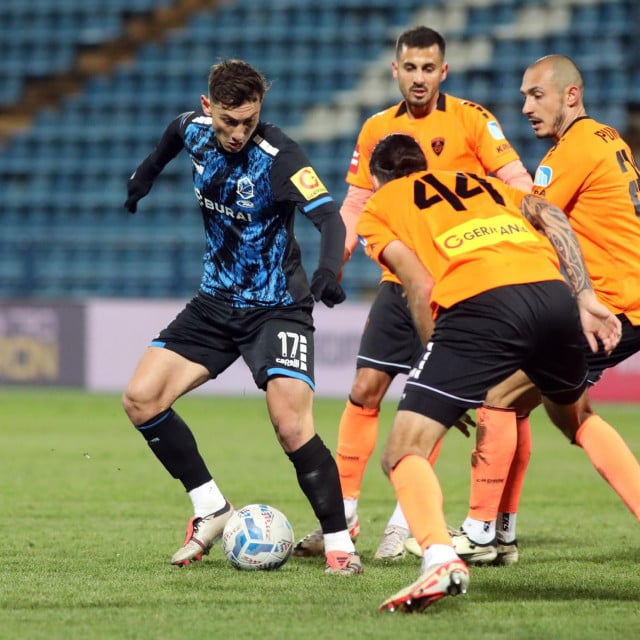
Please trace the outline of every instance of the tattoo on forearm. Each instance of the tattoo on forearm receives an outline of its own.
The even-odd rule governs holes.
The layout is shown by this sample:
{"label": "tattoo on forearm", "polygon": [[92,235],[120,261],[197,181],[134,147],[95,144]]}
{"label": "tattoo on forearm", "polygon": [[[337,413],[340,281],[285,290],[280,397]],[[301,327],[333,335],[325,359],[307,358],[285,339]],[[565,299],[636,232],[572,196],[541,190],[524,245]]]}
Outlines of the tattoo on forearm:
{"label": "tattoo on forearm", "polygon": [[565,271],[571,287],[575,295],[592,288],[590,280],[579,245],[578,241],[564,212],[554,205],[536,196],[526,196],[522,202],[522,209],[525,216],[533,225],[547,236],[554,248]]}

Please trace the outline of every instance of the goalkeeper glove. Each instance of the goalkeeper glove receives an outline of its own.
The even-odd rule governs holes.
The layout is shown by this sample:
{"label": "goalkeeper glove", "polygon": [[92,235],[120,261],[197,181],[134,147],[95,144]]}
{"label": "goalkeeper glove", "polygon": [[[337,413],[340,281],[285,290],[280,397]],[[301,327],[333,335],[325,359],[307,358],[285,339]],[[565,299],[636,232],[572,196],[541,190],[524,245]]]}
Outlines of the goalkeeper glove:
{"label": "goalkeeper glove", "polygon": [[336,275],[328,269],[324,268],[320,268],[315,271],[312,278],[310,287],[313,297],[316,302],[322,301],[329,308],[344,301],[346,297],[345,293],[337,279]]}
{"label": "goalkeeper glove", "polygon": [[127,210],[132,214],[136,212],[137,208],[137,202],[149,193],[152,183],[148,182],[143,182],[136,179],[136,173],[134,173],[129,180],[127,185],[128,197],[124,205]]}

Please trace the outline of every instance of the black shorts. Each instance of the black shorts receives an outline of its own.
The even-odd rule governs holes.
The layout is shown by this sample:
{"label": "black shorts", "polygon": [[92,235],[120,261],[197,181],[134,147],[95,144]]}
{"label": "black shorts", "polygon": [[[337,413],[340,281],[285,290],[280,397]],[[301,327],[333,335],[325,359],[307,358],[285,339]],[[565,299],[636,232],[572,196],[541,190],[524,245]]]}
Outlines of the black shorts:
{"label": "black shorts", "polygon": [[408,377],[399,408],[418,412],[449,426],[462,416],[467,409],[482,405],[487,391],[519,369],[523,369],[543,395],[558,403],[568,404],[578,399],[587,384],[587,361],[577,306],[567,285],[560,281],[547,281],[539,283],[501,287],[482,293],[441,312],[438,318],[432,339]]}
{"label": "black shorts", "polygon": [[256,385],[261,389],[266,389],[267,382],[271,377],[284,376],[302,379],[314,390],[314,326],[310,306],[241,309],[232,307],[203,292],[199,292],[164,330],[152,341],[151,346],[164,347],[206,367],[214,379],[241,356],[251,371]]}
{"label": "black shorts", "polygon": [[371,307],[361,339],[356,368],[370,368],[386,372],[393,377],[399,373],[408,374],[413,364],[422,353],[424,348],[413,323],[401,285],[390,282],[383,282],[379,287],[376,297]]}
{"label": "black shorts", "polygon": [[586,340],[584,341],[589,369],[588,381],[591,386],[599,380],[606,369],[614,366],[625,360],[629,357],[640,351],[640,326],[633,326],[624,314],[618,314],[617,316],[622,325],[622,336],[620,341],[611,354],[607,355],[601,348],[595,353],[592,352]]}

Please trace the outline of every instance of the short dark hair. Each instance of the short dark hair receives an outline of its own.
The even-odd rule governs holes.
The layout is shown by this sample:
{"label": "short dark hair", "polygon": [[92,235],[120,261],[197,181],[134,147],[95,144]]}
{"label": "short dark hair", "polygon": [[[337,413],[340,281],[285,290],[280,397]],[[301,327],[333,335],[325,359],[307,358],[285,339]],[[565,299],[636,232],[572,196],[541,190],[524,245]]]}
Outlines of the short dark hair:
{"label": "short dark hair", "polygon": [[211,67],[208,80],[208,87],[209,97],[212,102],[221,104],[228,108],[235,108],[247,102],[260,102],[269,88],[269,84],[261,73],[245,61],[237,59],[224,59]]}
{"label": "short dark hair", "polygon": [[404,134],[390,134],[379,141],[374,148],[370,160],[370,173],[377,178],[381,184],[427,169],[427,160],[418,142],[411,136]]}
{"label": "short dark hair", "polygon": [[403,47],[412,48],[427,48],[433,45],[437,45],[444,59],[446,44],[442,35],[436,31],[425,26],[416,26],[401,33],[396,42],[396,57],[398,57]]}

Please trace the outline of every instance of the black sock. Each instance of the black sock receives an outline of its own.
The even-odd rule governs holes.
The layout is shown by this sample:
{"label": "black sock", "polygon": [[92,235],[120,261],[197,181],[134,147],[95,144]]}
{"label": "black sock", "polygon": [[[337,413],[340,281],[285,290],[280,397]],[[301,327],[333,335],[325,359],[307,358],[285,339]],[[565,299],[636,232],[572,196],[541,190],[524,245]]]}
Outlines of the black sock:
{"label": "black sock", "polygon": [[296,470],[299,485],[309,501],[324,533],[332,533],[347,529],[337,464],[329,451],[317,433],[311,440],[297,450],[288,455]]}
{"label": "black sock", "polygon": [[181,481],[187,492],[213,479],[198,450],[196,441],[190,429],[175,411],[170,408],[141,425],[136,426],[147,442],[152,451],[173,477]]}

